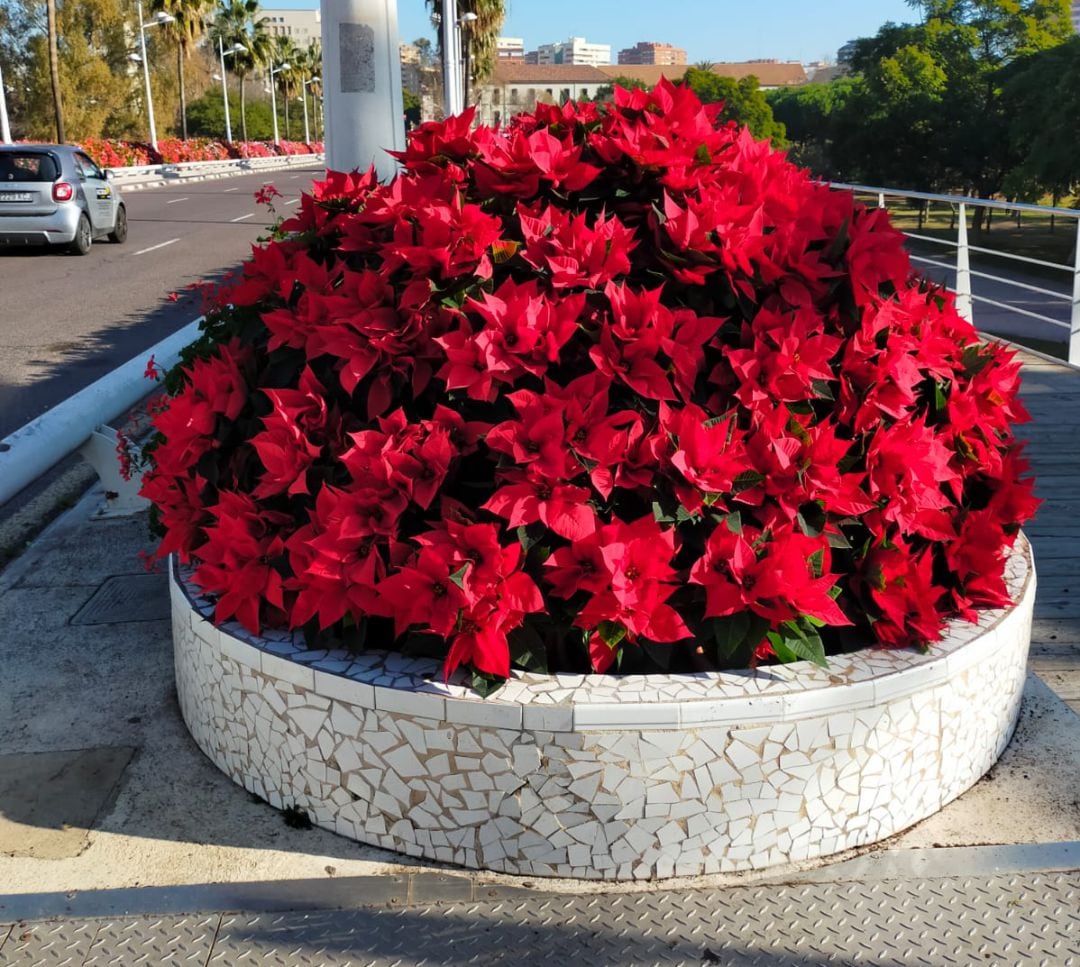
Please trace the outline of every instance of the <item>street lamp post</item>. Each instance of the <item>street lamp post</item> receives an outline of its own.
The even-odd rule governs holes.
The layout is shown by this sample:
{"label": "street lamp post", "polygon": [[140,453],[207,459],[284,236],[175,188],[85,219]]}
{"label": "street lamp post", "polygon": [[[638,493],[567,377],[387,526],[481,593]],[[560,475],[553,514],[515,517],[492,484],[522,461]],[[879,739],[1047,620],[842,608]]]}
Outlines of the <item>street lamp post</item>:
{"label": "street lamp post", "polygon": [[284,63],[275,68],[271,64],[269,70],[269,74],[272,102],[273,128],[274,144],[279,145],[279,136],[278,123],[276,111],[276,99],[274,75],[290,68],[290,64]]}
{"label": "street lamp post", "polygon": [[147,55],[145,39],[145,31],[151,27],[162,25],[172,22],[176,18],[160,10],[149,23],[144,23],[141,0],[136,3],[138,14],[141,51],[149,125],[150,144],[156,151],[157,141]]}
{"label": "street lamp post", "polygon": [[[314,85],[320,81],[320,77],[314,77],[302,81],[302,88],[304,119],[305,143],[310,145],[309,118],[307,104],[307,89],[309,85]],[[314,91],[311,92],[314,100]]]}
{"label": "street lamp post", "polygon": [[467,40],[463,35],[463,26],[472,24],[479,19],[476,13],[470,11],[463,14],[457,22],[457,36],[458,54],[460,59],[461,81],[461,109],[464,110],[468,106],[469,96],[469,50]]}
{"label": "street lamp post", "polygon": [[12,140],[10,131],[6,100],[6,94],[3,82],[3,78],[2,69],[0,69],[0,137],[3,143],[10,144]]}
{"label": "street lamp post", "polygon": [[226,142],[232,144],[232,137],[229,106],[226,77],[227,77],[224,58],[226,54],[232,55],[248,50],[243,44],[235,43],[225,52],[222,37],[219,33],[219,50],[224,107],[224,115],[226,130]]}

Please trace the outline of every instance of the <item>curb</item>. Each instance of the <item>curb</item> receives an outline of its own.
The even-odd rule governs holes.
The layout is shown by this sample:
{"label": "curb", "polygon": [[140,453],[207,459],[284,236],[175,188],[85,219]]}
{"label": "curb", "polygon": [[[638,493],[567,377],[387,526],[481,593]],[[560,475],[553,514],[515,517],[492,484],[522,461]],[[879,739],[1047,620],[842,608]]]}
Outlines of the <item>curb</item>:
{"label": "curb", "polygon": [[106,423],[134,405],[149,392],[144,374],[147,359],[154,354],[163,369],[169,369],[178,361],[180,351],[197,337],[202,317],[199,317],[34,419],[0,441],[0,507],[55,464],[82,444],[97,426]]}

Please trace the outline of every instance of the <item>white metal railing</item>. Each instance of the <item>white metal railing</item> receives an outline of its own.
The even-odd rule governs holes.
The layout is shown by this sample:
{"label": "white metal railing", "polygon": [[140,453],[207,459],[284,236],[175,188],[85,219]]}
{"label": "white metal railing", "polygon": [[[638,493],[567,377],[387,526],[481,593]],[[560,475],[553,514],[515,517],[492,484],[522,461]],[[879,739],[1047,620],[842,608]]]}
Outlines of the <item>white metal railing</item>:
{"label": "white metal railing", "polygon": [[[957,310],[974,323],[974,304],[979,303],[1040,321],[1063,331],[1062,338],[1068,342],[1068,359],[1071,364],[1080,365],[1080,210],[1059,208],[957,195],[949,195],[831,182],[830,187],[876,198],[878,207],[888,208],[887,200],[892,198],[950,205],[956,214],[956,241],[913,232],[903,233],[912,240],[956,249],[955,269],[956,277],[955,289]],[[1006,210],[1019,216],[1025,212],[1047,217],[1076,220],[1074,262],[1070,265],[973,245],[969,242],[967,221],[968,209]],[[972,268],[970,262],[971,252],[1018,263],[1033,265],[1065,273],[1072,280],[1071,293]],[[972,291],[972,277],[988,280],[1063,302],[1070,307],[1067,321]],[[912,255],[912,261],[941,266],[940,260]]]}
{"label": "white metal railing", "polygon": [[297,164],[323,163],[325,155],[321,154],[300,154],[298,155],[281,155],[236,159],[223,159],[178,163],[162,163],[140,166],[114,167],[110,169],[114,178],[121,182],[128,178],[139,178],[151,175],[168,175],[183,176],[184,174],[235,169],[239,172],[269,168],[287,167]]}

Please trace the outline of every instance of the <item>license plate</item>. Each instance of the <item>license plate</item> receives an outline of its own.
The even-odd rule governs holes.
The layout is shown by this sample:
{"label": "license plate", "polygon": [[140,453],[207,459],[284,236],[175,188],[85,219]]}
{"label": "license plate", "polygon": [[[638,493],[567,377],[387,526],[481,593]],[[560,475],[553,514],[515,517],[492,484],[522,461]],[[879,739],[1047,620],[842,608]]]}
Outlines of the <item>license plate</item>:
{"label": "license plate", "polygon": [[35,197],[34,192],[0,192],[0,202],[32,202]]}

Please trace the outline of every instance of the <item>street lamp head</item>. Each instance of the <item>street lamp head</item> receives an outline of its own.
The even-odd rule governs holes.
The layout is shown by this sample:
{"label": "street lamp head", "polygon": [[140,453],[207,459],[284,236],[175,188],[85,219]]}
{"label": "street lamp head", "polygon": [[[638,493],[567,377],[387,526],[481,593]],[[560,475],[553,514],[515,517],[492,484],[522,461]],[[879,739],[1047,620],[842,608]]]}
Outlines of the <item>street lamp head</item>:
{"label": "street lamp head", "polygon": [[283,63],[278,67],[278,71],[289,70],[291,66],[289,63]]}
{"label": "street lamp head", "polygon": [[215,72],[211,75],[212,79],[216,81],[220,81],[222,79],[222,75]]}
{"label": "street lamp head", "polygon": [[479,20],[478,15],[474,12],[470,11],[463,14],[458,21],[459,24],[469,24]]}
{"label": "street lamp head", "polygon": [[246,46],[240,43],[234,43],[229,49],[226,53],[238,53],[245,52],[249,49]]}
{"label": "street lamp head", "polygon": [[163,11],[159,11],[154,17],[151,22],[161,25],[171,23],[175,21],[175,17]]}
{"label": "street lamp head", "polygon": [[127,58],[130,61],[136,63],[142,63],[142,57],[137,53],[130,53]]}

